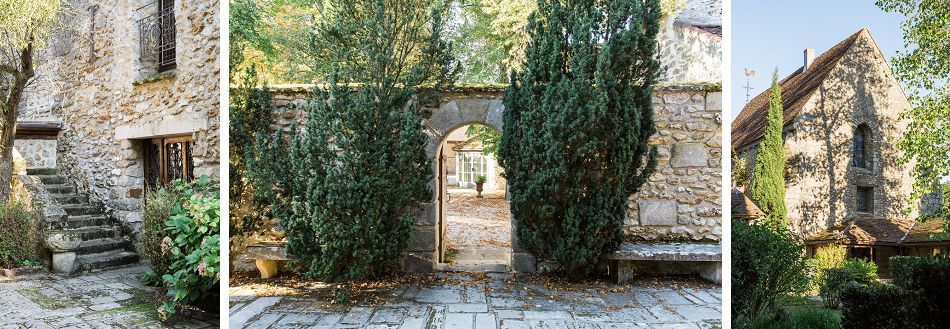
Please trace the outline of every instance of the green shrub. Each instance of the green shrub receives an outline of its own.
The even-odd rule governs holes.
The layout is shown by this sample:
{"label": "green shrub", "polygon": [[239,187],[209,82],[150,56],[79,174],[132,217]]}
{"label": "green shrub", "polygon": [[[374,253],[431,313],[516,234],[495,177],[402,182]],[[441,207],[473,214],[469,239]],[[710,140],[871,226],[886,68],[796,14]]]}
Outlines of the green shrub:
{"label": "green shrub", "polygon": [[184,305],[204,306],[206,310],[213,311],[217,304],[213,297],[217,294],[220,268],[219,243],[219,225],[220,215],[218,190],[211,183],[208,177],[204,176],[197,180],[186,183],[175,181],[173,193],[179,196],[172,208],[171,216],[165,223],[166,236],[161,243],[161,247],[169,261],[169,273],[162,276],[169,300],[159,307],[159,313],[164,319],[175,312],[177,307]]}
{"label": "green shrub", "polygon": [[179,196],[175,189],[167,188],[159,188],[146,193],[143,208],[143,223],[140,236],[144,255],[149,261],[152,269],[143,276],[143,281],[148,284],[160,284],[162,275],[169,274],[169,261],[162,252],[161,243],[163,239],[167,234],[165,227],[165,223],[171,215]]}
{"label": "green shrub", "polygon": [[859,258],[851,258],[853,259],[848,259],[844,262],[843,267],[844,268],[851,272],[854,281],[863,284],[868,284],[876,282],[879,278],[877,273],[878,267],[874,262]]}
{"label": "green shrub", "polygon": [[623,239],[623,227],[630,195],[636,194],[656,168],[656,147],[649,145],[648,139],[656,130],[651,99],[652,87],[657,81],[656,39],[660,24],[660,5],[658,0],[638,1],[541,1],[527,28],[532,40],[527,46],[524,70],[512,73],[511,83],[505,94],[504,128],[499,147],[500,160],[508,183],[511,213],[516,224],[519,244],[541,260],[555,260],[565,275],[574,280],[587,276],[604,254],[615,251]]}
{"label": "green shrub", "polygon": [[0,268],[15,268],[37,258],[39,241],[37,228],[33,220],[33,215],[30,208],[24,200],[17,198],[11,198],[11,200],[4,204],[0,204]]}
{"label": "green shrub", "polygon": [[829,269],[838,268],[842,267],[846,258],[846,249],[838,245],[831,245],[818,248],[815,252],[814,258],[807,260],[812,273],[809,289],[811,293],[819,293],[820,288],[823,284],[824,280],[825,271]]}
{"label": "green shrub", "polygon": [[945,256],[929,257],[918,257],[897,256],[890,258],[890,263],[893,283],[898,286],[910,291],[916,296],[916,300],[912,302],[915,313],[913,318],[917,320],[917,325],[922,328],[937,328],[939,324],[945,324],[950,317],[950,265],[950,257]]}
{"label": "green shrub", "polygon": [[803,291],[807,286],[808,280],[806,274],[805,262],[802,257],[803,247],[797,240],[786,231],[775,231],[763,224],[752,224],[741,221],[732,221],[733,238],[732,249],[732,310],[733,322],[737,320],[755,322],[761,316],[776,310],[778,299],[789,294]]}
{"label": "green shrub", "polygon": [[873,328],[888,329],[921,328],[913,324],[913,303],[915,298],[913,294],[897,286],[889,284],[878,284],[864,285],[853,283],[841,292],[842,314],[843,329],[858,329]]}
{"label": "green shrub", "polygon": [[830,308],[838,308],[840,305],[840,297],[845,288],[846,288],[855,282],[855,277],[850,269],[842,268],[834,268],[830,269],[827,269],[823,275],[823,280],[819,289],[819,294],[823,299],[826,306]]}
{"label": "green shrub", "polygon": [[841,315],[833,310],[815,307],[807,307],[805,308],[798,308],[789,310],[788,313],[780,312],[781,313],[771,317],[764,317],[751,324],[739,323],[734,327],[744,329],[841,329]]}

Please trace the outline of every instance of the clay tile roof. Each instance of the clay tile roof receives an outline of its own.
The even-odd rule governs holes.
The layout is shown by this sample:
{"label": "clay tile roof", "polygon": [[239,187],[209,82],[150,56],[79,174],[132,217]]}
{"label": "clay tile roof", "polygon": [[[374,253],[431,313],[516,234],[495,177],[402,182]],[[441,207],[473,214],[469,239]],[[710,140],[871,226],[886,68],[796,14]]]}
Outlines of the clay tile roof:
{"label": "clay tile roof", "polygon": [[[831,48],[816,58],[806,71],[801,68],[779,82],[781,88],[783,109],[783,125],[787,125],[792,122],[813,93],[822,83],[850,47],[863,34],[870,35],[866,28],[855,33]],[[769,90],[767,89],[758,95],[746,105],[732,123],[732,145],[733,149],[745,146],[760,138],[764,132],[769,104]]]}
{"label": "clay tile roof", "polygon": [[904,243],[921,243],[941,241],[950,241],[950,237],[943,230],[946,223],[946,219],[933,219],[917,223],[910,231],[903,240]]}
{"label": "clay tile roof", "polygon": [[838,240],[841,244],[858,245],[898,245],[911,230],[917,222],[912,220],[898,219],[890,219],[863,214],[859,214],[854,217],[850,223],[843,228],[832,229],[817,233],[808,239],[811,241],[821,241]]}
{"label": "clay tile roof", "polygon": [[733,188],[731,194],[731,200],[732,218],[737,219],[752,219],[764,217],[765,215],[760,208],[755,205],[753,201],[743,194],[743,192],[736,188]]}

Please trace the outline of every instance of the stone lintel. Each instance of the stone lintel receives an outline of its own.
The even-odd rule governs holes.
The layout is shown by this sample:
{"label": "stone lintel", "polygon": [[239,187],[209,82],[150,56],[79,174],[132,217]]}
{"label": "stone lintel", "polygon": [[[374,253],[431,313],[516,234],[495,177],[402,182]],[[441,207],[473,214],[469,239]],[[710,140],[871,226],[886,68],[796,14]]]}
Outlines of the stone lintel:
{"label": "stone lintel", "polygon": [[207,118],[189,117],[164,117],[161,121],[154,123],[135,125],[125,125],[117,127],[115,131],[115,138],[119,140],[154,138],[189,134],[200,131],[204,131],[208,129],[209,124]]}

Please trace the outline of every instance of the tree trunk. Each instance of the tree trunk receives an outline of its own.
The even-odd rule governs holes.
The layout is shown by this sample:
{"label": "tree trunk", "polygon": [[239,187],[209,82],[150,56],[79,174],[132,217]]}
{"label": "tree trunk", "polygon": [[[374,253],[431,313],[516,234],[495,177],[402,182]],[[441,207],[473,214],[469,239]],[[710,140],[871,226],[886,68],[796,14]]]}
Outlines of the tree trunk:
{"label": "tree trunk", "polygon": [[14,83],[11,87],[8,99],[4,100],[4,110],[0,134],[0,202],[5,204],[10,198],[13,163],[13,158],[12,151],[14,144],[15,131],[16,129],[17,109],[23,93],[28,82],[34,75],[33,64],[33,47],[31,41],[25,48],[21,50],[18,71],[15,75]]}

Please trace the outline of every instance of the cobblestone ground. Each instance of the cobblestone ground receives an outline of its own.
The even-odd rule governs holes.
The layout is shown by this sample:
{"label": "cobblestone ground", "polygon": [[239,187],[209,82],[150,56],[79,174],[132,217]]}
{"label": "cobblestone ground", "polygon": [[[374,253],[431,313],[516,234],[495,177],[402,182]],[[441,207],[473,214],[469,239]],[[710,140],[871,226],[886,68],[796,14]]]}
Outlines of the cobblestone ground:
{"label": "cobblestone ground", "polygon": [[364,293],[350,297],[350,303],[338,304],[329,292],[333,289],[322,283],[285,278],[274,281],[253,280],[230,285],[230,328],[512,328],[721,328],[721,288],[700,282],[659,279],[645,280],[629,285],[618,285],[600,282],[573,284],[546,279],[540,276],[513,277],[508,274],[438,274],[392,284],[379,284],[353,289]]}
{"label": "cobblestone ground", "polygon": [[187,311],[175,321],[164,324],[159,322],[155,302],[160,293],[158,289],[141,284],[138,279],[149,267],[142,265],[137,265],[71,277],[63,277],[55,275],[38,275],[14,281],[0,281],[0,328],[148,328],[177,327],[198,328],[217,327],[218,320],[204,313]]}

